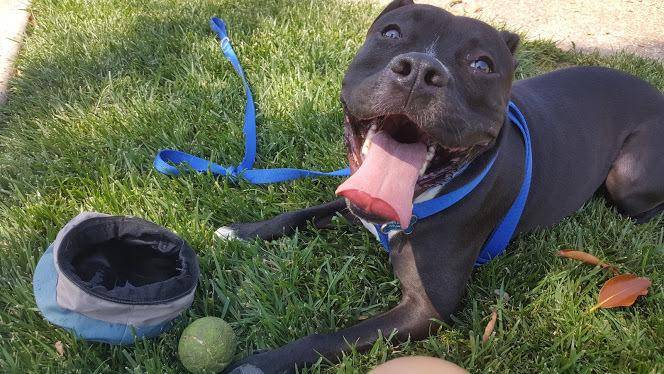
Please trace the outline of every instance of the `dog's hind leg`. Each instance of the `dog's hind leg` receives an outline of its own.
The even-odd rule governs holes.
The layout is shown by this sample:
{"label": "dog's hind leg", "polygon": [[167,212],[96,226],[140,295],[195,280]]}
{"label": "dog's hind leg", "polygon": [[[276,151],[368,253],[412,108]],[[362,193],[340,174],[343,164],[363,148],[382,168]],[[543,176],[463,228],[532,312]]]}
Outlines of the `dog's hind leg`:
{"label": "dog's hind leg", "polygon": [[221,227],[214,232],[219,238],[226,239],[239,239],[248,240],[257,238],[265,240],[273,240],[283,236],[291,235],[298,229],[304,229],[310,221],[317,228],[327,228],[335,215],[340,214],[349,220],[354,221],[356,220],[348,210],[344,199],[338,199],[331,202],[308,208],[291,212],[284,213],[270,219],[263,221],[248,223],[237,223]]}
{"label": "dog's hind leg", "polygon": [[633,218],[639,223],[646,222],[664,211],[664,113],[662,116],[647,122],[637,128],[627,139],[611,168],[606,180],[606,188],[609,196],[620,212]]}

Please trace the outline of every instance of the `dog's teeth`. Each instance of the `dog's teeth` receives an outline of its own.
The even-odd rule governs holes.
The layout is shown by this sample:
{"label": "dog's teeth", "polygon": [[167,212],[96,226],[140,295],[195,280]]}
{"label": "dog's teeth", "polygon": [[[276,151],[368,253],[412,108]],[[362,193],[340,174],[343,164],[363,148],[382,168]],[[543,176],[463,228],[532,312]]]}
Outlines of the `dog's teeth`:
{"label": "dog's teeth", "polygon": [[435,147],[433,146],[429,146],[428,151],[426,155],[426,161],[431,161],[435,155]]}
{"label": "dog's teeth", "polygon": [[429,164],[429,161],[431,161],[427,159],[422,166],[422,167],[419,172],[419,175],[420,177],[424,175]]}
{"label": "dog's teeth", "polygon": [[419,176],[423,176],[424,175],[429,164],[432,159],[434,158],[435,154],[435,145],[434,147],[433,145],[428,147],[427,152],[425,159],[425,161],[422,167],[419,172]]}
{"label": "dog's teeth", "polygon": [[367,155],[370,147],[371,145],[371,141],[373,137],[377,131],[377,125],[373,124],[370,128],[367,133],[365,140],[362,147],[361,153],[363,157]]}
{"label": "dog's teeth", "polygon": [[370,145],[370,141],[368,138],[364,143],[361,152],[363,159],[368,153]]}

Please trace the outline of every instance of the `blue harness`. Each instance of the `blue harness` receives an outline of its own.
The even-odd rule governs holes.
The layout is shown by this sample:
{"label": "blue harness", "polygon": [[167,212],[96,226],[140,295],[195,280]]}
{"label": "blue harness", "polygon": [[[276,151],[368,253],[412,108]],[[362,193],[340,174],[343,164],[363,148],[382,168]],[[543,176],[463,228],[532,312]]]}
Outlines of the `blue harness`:
{"label": "blue harness", "polygon": [[[476,267],[481,265],[502,254],[507,247],[513,235],[521,217],[529,193],[532,171],[532,154],[530,136],[526,119],[514,103],[509,101],[507,115],[509,119],[521,132],[525,147],[525,172],[519,193],[508,211],[484,245],[475,263]],[[419,220],[435,215],[460,201],[475,189],[481,182],[491,169],[497,156],[497,152],[478,176],[469,182],[457,189],[424,202],[414,204],[409,228],[403,229],[404,234],[411,234],[414,224]],[[375,225],[377,235],[384,249],[389,253],[390,249],[388,233],[392,231],[402,231],[398,222],[391,222],[381,225]]]}
{"label": "blue harness", "polygon": [[[225,23],[217,18],[212,18],[210,22],[211,29],[217,34],[220,40],[221,50],[243,82],[246,98],[244,125],[245,149],[243,161],[237,166],[223,166],[181,151],[167,149],[159,151],[154,160],[154,167],[160,172],[167,175],[179,175],[180,171],[175,165],[183,164],[200,173],[210,172],[218,176],[226,176],[233,180],[242,179],[254,184],[268,184],[309,177],[329,176],[346,177],[351,171],[347,168],[330,172],[326,172],[289,168],[253,169],[256,155],[256,112],[252,94],[237,56],[232,48]],[[525,173],[519,193],[505,216],[496,228],[482,249],[474,266],[481,265],[504,252],[514,234],[524,208],[528,196],[532,171],[532,157],[530,136],[525,118],[514,103],[510,101],[507,110],[508,120],[518,127],[523,137],[525,148]],[[401,231],[410,235],[416,222],[436,214],[459,202],[479,185],[491,169],[498,154],[495,154],[482,172],[467,184],[455,190],[427,201],[414,204],[411,222],[408,228],[402,229],[396,221],[376,226],[377,237],[388,254],[390,250],[388,232]]]}

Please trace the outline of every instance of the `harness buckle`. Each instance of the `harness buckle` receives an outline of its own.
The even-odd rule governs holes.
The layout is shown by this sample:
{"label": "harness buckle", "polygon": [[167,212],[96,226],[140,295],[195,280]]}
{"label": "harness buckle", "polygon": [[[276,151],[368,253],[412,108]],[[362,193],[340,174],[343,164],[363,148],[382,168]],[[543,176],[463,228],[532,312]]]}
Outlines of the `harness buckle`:
{"label": "harness buckle", "polygon": [[394,221],[386,223],[380,226],[380,232],[386,235],[392,231],[403,231],[404,234],[409,235],[413,232],[415,223],[418,221],[418,217],[416,215],[412,215],[410,221],[409,226],[403,230],[398,222]]}

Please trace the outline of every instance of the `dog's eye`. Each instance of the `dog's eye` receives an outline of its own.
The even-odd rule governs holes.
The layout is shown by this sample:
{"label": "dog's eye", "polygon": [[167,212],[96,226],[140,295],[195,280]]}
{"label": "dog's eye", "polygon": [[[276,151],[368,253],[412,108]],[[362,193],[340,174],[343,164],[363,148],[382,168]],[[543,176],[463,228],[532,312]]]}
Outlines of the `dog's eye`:
{"label": "dog's eye", "polygon": [[479,57],[481,58],[475,60],[470,63],[470,67],[475,70],[484,73],[491,73],[494,71],[492,62],[489,58],[485,57]]}
{"label": "dog's eye", "polygon": [[384,29],[382,33],[383,37],[394,39],[402,38],[401,37],[401,33],[399,29],[396,25],[389,25]]}

